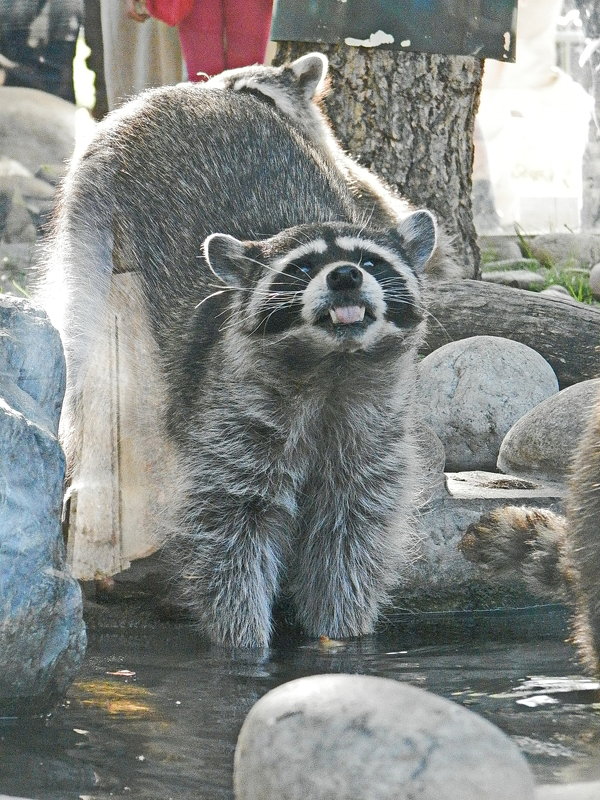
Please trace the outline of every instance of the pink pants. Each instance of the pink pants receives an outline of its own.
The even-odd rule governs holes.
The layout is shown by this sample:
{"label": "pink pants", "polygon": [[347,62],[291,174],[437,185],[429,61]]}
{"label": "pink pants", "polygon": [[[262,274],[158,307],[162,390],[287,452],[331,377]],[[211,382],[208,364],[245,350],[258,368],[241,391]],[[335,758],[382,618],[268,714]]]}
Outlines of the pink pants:
{"label": "pink pants", "polygon": [[179,37],[189,79],[195,81],[204,79],[203,73],[211,76],[225,70],[263,62],[269,37],[272,8],[272,0],[195,0],[192,12],[178,25]]}

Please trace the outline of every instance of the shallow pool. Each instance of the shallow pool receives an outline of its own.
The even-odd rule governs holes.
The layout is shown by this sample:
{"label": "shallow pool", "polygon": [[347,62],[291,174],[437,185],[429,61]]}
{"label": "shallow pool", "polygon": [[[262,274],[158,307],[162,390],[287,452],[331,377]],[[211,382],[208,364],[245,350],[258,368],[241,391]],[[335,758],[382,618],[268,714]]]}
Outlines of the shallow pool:
{"label": "shallow pool", "polygon": [[184,624],[159,622],[136,629],[92,629],[86,662],[65,703],[47,720],[5,721],[0,729],[0,792],[40,800],[64,800],[124,796],[154,800],[225,800],[231,798],[232,761],[237,733],[250,707],[266,692],[285,681],[316,673],[343,672],[384,676],[425,688],[462,704],[494,722],[518,743],[540,781],[555,782],[600,779],[600,693],[597,683],[586,679],[575,660],[573,650],[564,640],[568,634],[565,612],[558,606],[541,606],[528,609],[420,615],[396,614],[388,618],[378,634],[335,647],[282,632],[268,652],[234,652],[203,645]]}

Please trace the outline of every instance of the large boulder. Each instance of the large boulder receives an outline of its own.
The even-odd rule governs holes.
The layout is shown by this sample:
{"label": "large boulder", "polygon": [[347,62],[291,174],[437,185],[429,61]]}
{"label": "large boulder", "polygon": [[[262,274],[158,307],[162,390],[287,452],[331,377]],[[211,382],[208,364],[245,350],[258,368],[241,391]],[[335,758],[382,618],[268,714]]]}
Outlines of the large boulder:
{"label": "large boulder", "polygon": [[423,359],[420,370],[420,394],[423,420],[431,426],[444,444],[447,471],[476,470],[494,470],[500,446],[505,434],[517,420],[540,402],[558,391],[558,382],[554,371],[542,356],[530,347],[505,338],[489,336],[474,336],[444,345]]}
{"label": "large boulder", "polygon": [[18,162],[34,174],[42,164],[59,164],[72,156],[75,142],[75,122],[77,109],[74,105],[53,95],[35,89],[0,86],[0,129],[1,155]]}
{"label": "large boulder", "polygon": [[66,567],[61,525],[61,513],[64,473],[64,459],[57,437],[58,422],[64,388],[65,369],[60,339],[43,312],[24,300],[0,294],[0,439],[0,622],[0,715],[23,715],[47,711],[67,689],[83,658],[86,640],[80,589]]}
{"label": "large boulder", "polygon": [[274,689],[258,701],[247,716],[238,739],[234,763],[234,787],[236,800],[349,800],[526,800],[534,800],[534,782],[529,768],[513,742],[489,722],[454,703],[403,683],[379,677],[329,674],[298,679]]}
{"label": "large boulder", "polygon": [[568,475],[571,461],[592,407],[600,394],[600,379],[592,379],[573,385],[546,399],[516,422],[507,433],[500,448],[497,465],[502,472],[530,479],[536,479],[548,482],[564,482]]}

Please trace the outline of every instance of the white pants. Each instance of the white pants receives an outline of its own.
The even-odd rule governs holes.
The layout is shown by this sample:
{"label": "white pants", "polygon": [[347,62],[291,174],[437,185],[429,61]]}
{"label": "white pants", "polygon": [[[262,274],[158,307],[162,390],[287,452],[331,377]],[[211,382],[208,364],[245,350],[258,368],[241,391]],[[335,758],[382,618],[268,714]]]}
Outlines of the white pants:
{"label": "white pants", "polygon": [[182,80],[184,74],[182,57],[177,29],[151,18],[142,23],[137,22],[126,16],[126,5],[124,0],[101,0],[101,17],[104,48],[104,68],[109,109],[113,109],[131,96],[146,88],[177,83]]}

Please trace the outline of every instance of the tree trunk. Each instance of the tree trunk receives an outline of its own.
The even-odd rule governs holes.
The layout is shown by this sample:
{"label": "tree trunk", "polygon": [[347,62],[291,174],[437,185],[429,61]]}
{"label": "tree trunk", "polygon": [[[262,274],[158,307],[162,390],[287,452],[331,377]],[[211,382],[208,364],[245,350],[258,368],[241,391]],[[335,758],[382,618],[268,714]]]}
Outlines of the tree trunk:
{"label": "tree trunk", "polygon": [[365,166],[371,169],[418,207],[427,207],[434,211],[452,237],[466,277],[479,277],[479,256],[471,205],[474,121],[479,101],[483,62],[471,57],[445,56],[377,49],[354,48],[341,44],[324,44],[283,42],[278,45],[276,63],[283,63],[318,48],[329,57],[332,90],[326,98],[325,105],[338,137],[345,148]]}
{"label": "tree trunk", "polygon": [[[592,77],[592,88],[594,100],[594,113],[590,125],[587,145],[583,160],[583,199],[581,215],[581,226],[583,230],[588,231],[600,230],[600,135],[599,131],[600,117],[600,78],[598,72],[600,68],[600,48],[590,54],[588,64]],[[580,13],[585,35],[589,40],[600,39],[600,0],[576,0],[576,5]]]}

